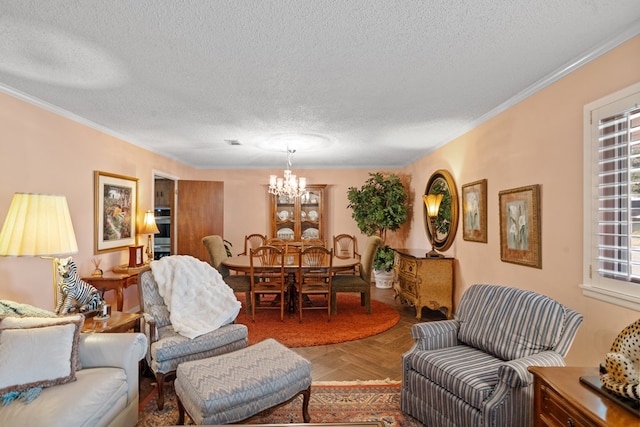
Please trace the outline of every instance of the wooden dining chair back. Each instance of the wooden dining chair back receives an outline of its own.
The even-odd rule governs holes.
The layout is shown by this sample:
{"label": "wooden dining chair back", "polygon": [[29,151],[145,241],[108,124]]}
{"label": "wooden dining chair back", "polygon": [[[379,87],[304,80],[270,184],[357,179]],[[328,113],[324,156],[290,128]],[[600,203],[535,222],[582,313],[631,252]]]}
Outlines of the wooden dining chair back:
{"label": "wooden dining chair back", "polygon": [[[255,313],[256,309],[268,309],[280,308],[280,320],[284,321],[284,311],[286,299],[286,279],[284,267],[284,251],[274,246],[264,245],[250,251],[250,275],[251,289],[250,293],[252,312],[252,321],[255,322]],[[261,298],[266,295],[270,295],[274,298]]]}
{"label": "wooden dining chair back", "polygon": [[[334,257],[342,259],[356,259],[360,260],[361,257],[358,251],[356,235],[342,234],[333,236],[333,245]],[[339,274],[344,274],[357,275],[359,272],[357,264],[353,269],[343,270]]]}
{"label": "wooden dining chair back", "polygon": [[333,237],[333,244],[334,256],[338,258],[345,259],[355,258],[359,259],[360,255],[358,252],[357,244],[357,240],[354,235],[344,234],[340,234]]}
{"label": "wooden dining chair back", "polygon": [[265,235],[254,233],[255,234],[246,235],[244,239],[244,248],[243,252],[238,254],[239,256],[244,255],[248,256],[251,249],[255,249],[260,246],[264,245],[267,239]]}
{"label": "wooden dining chair back", "polygon": [[[300,252],[298,273],[296,282],[297,306],[299,317],[299,321],[302,322],[302,314],[303,310],[314,309],[325,309],[327,312],[327,320],[331,321],[331,287],[333,275],[333,250],[320,245],[306,247]],[[324,303],[316,297],[312,302],[309,297],[313,295],[323,297]]]}

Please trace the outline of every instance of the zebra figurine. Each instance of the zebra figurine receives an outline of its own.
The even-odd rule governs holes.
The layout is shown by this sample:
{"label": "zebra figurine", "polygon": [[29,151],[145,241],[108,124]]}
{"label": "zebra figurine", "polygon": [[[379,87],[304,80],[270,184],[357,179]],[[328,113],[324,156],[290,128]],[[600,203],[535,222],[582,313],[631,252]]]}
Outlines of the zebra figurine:
{"label": "zebra figurine", "polygon": [[59,315],[63,315],[68,314],[71,309],[76,308],[79,312],[84,312],[97,309],[102,304],[103,300],[96,288],[84,281],[78,276],[76,263],[70,257],[62,259],[56,259],[57,270],[61,277],[57,285],[58,301],[55,312]]}

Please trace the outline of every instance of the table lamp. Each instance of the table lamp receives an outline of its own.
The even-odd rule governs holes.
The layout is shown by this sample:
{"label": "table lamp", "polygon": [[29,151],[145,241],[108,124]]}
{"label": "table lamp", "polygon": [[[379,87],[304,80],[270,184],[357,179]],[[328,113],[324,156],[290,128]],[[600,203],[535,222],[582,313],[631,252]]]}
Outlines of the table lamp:
{"label": "table lamp", "polygon": [[427,215],[429,220],[430,238],[432,246],[432,250],[425,255],[428,257],[443,257],[443,255],[439,254],[435,249],[434,245],[436,229],[435,224],[439,209],[443,196],[442,194],[431,194],[427,195],[423,195],[423,200],[425,204],[427,211]]}
{"label": "table lamp", "polygon": [[142,226],[138,234],[147,234],[148,236],[147,249],[146,253],[148,258],[147,262],[151,262],[153,259],[153,254],[151,236],[153,234],[157,234],[160,232],[157,226],[155,221],[155,217],[153,212],[149,210],[145,213]]}
{"label": "table lamp", "polygon": [[67,203],[66,196],[26,193],[15,193],[0,234],[0,256],[17,256],[40,257],[52,260],[54,288],[54,308],[57,304],[57,277],[55,257],[78,253],[78,248]]}

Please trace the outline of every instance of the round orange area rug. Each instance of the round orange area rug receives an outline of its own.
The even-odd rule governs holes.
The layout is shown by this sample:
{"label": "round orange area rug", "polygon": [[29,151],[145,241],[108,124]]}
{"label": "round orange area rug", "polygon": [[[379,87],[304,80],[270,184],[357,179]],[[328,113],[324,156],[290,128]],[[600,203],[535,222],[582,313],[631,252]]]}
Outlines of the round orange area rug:
{"label": "round orange area rug", "polygon": [[297,312],[290,314],[285,312],[284,321],[280,322],[280,311],[276,309],[267,309],[256,310],[255,323],[251,319],[251,315],[246,314],[244,302],[244,294],[235,294],[243,305],[235,322],[248,326],[249,346],[267,338],[273,338],[289,348],[314,346],[339,343],[368,337],[386,331],[398,323],[400,315],[394,308],[386,304],[375,300],[371,301],[371,314],[366,315],[364,307],[360,305],[360,295],[337,294],[337,312],[328,323],[326,310],[304,310],[301,324]]}

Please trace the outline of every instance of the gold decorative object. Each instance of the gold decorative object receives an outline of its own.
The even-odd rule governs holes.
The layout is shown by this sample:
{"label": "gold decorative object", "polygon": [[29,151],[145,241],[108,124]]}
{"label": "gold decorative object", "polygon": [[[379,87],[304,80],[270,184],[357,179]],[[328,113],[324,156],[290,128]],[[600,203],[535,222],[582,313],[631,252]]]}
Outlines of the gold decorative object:
{"label": "gold decorative object", "polygon": [[92,258],[91,261],[94,266],[94,270],[92,274],[90,275],[93,277],[102,277],[103,275],[103,270],[99,268],[102,261],[102,259],[100,258]]}

